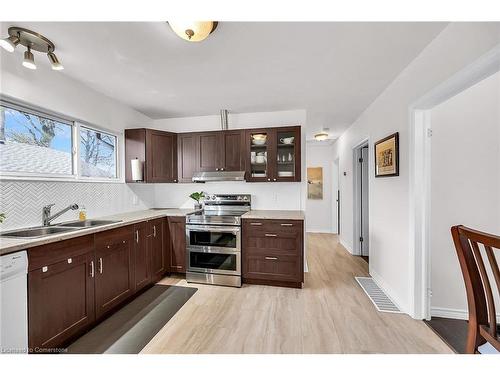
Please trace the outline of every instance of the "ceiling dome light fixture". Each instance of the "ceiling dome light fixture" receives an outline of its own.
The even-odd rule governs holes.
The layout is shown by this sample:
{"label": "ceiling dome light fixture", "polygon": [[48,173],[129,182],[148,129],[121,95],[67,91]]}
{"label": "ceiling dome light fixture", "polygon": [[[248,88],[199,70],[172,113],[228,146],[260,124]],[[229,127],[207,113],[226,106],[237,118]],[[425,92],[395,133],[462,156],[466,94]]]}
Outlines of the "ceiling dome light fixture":
{"label": "ceiling dome light fixture", "polygon": [[14,51],[17,45],[20,44],[28,49],[24,53],[24,57],[22,65],[27,68],[33,70],[37,68],[32,51],[42,52],[47,54],[53,70],[61,70],[65,68],[62,66],[54,52],[55,51],[55,47],[54,43],[44,36],[31,30],[18,27],[10,27],[8,30],[9,37],[4,39],[0,40],[0,46],[10,52]]}
{"label": "ceiling dome light fixture", "polygon": [[216,21],[169,21],[168,23],[171,28],[178,36],[187,41],[193,42],[197,42],[201,41],[205,39],[217,28],[218,22]]}
{"label": "ceiling dome light fixture", "polygon": [[324,141],[328,139],[329,135],[327,131],[328,130],[330,129],[326,128],[323,128],[320,132],[314,135],[315,139],[319,141]]}

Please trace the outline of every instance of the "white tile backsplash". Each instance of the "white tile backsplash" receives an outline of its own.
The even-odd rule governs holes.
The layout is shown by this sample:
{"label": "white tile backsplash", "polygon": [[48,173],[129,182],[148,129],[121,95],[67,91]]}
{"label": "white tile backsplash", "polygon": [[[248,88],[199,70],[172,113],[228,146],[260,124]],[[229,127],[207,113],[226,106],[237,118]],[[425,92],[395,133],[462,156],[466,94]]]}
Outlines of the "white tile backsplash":
{"label": "white tile backsplash", "polygon": [[[0,181],[0,211],[6,214],[7,218],[0,226],[0,231],[32,226],[41,225],[41,217],[42,207],[51,203],[56,203],[52,210],[56,212],[70,204],[75,203],[85,206],[89,218],[140,210],[154,207],[175,208],[192,208],[194,203],[188,196],[195,191],[204,191],[208,193],[231,193],[252,194],[252,208],[271,210],[275,209],[288,210],[299,210],[304,209],[303,200],[302,183],[261,183],[227,182],[199,184],[136,184],[69,182],[13,181]],[[78,211],[69,211],[57,219],[56,222],[78,219]]]}
{"label": "white tile backsplash", "polygon": [[[0,211],[6,214],[6,220],[0,226],[0,231],[24,227],[41,225],[41,217],[42,207],[51,203],[56,203],[52,209],[54,213],[72,203],[85,206],[89,218],[149,208],[154,206],[154,189],[153,185],[139,184],[97,183],[79,182],[50,182],[28,181],[0,181]],[[78,211],[69,211],[55,221],[65,221],[78,219]]]}

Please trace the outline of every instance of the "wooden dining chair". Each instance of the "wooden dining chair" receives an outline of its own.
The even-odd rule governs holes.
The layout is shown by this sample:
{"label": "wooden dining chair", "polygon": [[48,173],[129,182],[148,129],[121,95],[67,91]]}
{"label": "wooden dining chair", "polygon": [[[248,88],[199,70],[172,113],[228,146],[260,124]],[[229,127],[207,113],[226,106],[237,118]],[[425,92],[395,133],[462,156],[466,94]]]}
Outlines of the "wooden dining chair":
{"label": "wooden dining chair", "polygon": [[469,312],[468,331],[466,347],[466,353],[500,353],[500,335],[494,301],[494,294],[499,295],[500,285],[500,273],[495,254],[500,248],[500,237],[482,232],[459,225],[451,227],[451,232],[465,283]]}

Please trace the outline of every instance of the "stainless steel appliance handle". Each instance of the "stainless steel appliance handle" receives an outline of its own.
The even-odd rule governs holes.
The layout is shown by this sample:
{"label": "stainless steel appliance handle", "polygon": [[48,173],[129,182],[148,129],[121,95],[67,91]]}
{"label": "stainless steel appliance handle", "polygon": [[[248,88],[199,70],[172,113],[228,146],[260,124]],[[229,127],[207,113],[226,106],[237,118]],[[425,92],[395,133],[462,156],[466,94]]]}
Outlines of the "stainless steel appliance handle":
{"label": "stainless steel appliance handle", "polygon": [[193,231],[214,232],[233,233],[237,233],[241,231],[240,227],[228,226],[221,226],[199,225],[188,225],[187,224],[186,229],[188,231],[192,230]]}
{"label": "stainless steel appliance handle", "polygon": [[203,253],[222,254],[226,254],[230,255],[232,254],[236,255],[241,253],[241,249],[237,247],[233,248],[212,247],[208,246],[191,246],[191,245],[187,247],[187,252],[190,253]]}

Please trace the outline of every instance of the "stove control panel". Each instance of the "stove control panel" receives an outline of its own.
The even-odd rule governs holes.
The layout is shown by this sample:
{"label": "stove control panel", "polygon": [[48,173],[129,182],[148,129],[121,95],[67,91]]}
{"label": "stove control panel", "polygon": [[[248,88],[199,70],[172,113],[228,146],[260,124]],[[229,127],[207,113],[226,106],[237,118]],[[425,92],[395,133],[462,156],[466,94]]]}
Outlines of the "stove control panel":
{"label": "stove control panel", "polygon": [[204,201],[205,205],[209,205],[214,204],[220,205],[241,204],[250,205],[251,199],[251,194],[206,194]]}

